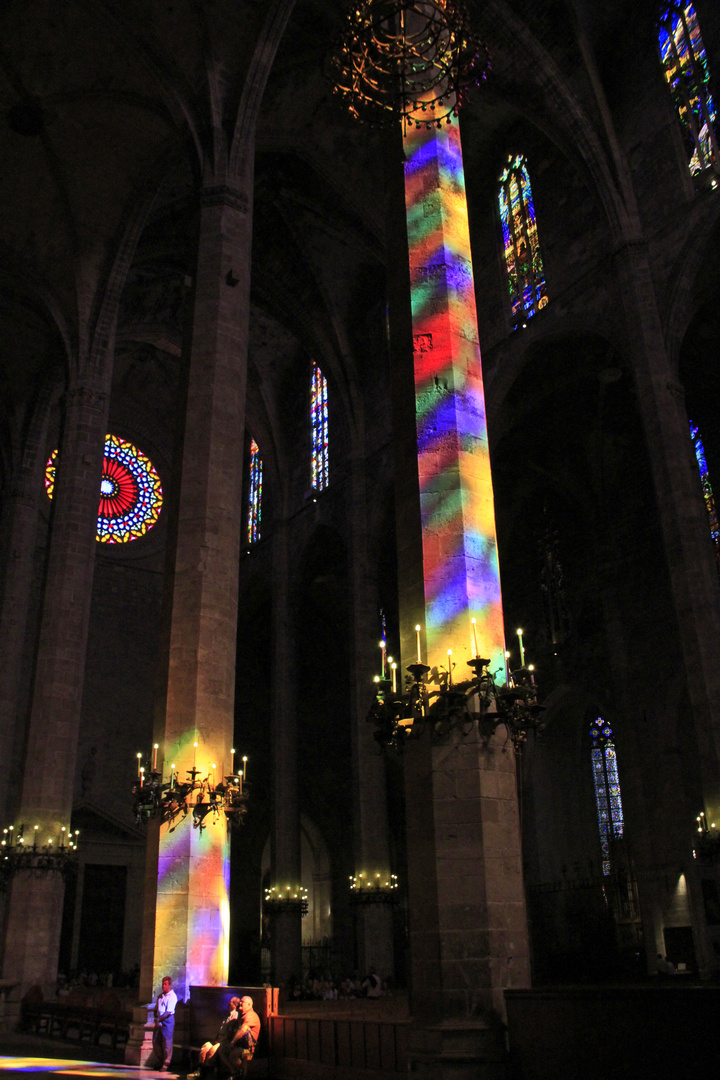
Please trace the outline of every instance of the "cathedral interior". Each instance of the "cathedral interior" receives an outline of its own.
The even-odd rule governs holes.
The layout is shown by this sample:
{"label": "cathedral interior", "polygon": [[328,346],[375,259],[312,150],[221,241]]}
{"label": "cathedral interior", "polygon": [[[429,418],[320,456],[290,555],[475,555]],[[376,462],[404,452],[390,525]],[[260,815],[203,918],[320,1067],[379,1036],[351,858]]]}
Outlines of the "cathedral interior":
{"label": "cathedral interior", "polygon": [[[501,1013],[505,988],[650,981],[660,953],[688,982],[715,981],[720,963],[720,898],[714,817],[720,818],[720,537],[710,481],[720,475],[720,11],[710,1],[465,0],[465,16],[490,63],[446,127],[459,133],[492,487],[507,668],[530,671],[543,711],[520,740],[502,725],[386,746],[367,714],[394,657],[399,675],[430,648],[426,518],[419,510],[414,372],[431,356],[432,336],[419,332],[405,185],[412,124],[368,124],[350,114],[332,66],[351,6],[328,0],[4,0],[0,7],[0,386],[0,736],[4,757],[0,825],[18,868],[2,880],[3,978],[12,981],[11,999],[86,971],[118,982],[139,968],[139,1000],[149,1000],[167,967],[185,993],[193,983],[286,986],[321,971],[337,979],[375,967],[391,988],[434,986],[445,1017]],[[241,826],[216,842],[222,812],[199,822],[158,820],[136,798],[148,774],[186,775],[245,773]],[[463,858],[452,863],[443,783],[472,744],[488,788],[452,820]],[[77,831],[76,872],[26,873],[17,843],[58,844]],[[453,679],[468,679],[466,657],[482,654],[466,601]],[[360,904],[349,886],[377,873],[393,881],[391,898]],[[160,871],[175,840],[184,848],[186,881],[163,893]],[[439,415],[454,389],[440,371],[423,392]],[[465,924],[448,894],[494,896]],[[277,900],[289,888],[305,896],[301,906]],[[217,909],[206,925],[198,897]],[[517,947],[515,967],[494,962]]]}

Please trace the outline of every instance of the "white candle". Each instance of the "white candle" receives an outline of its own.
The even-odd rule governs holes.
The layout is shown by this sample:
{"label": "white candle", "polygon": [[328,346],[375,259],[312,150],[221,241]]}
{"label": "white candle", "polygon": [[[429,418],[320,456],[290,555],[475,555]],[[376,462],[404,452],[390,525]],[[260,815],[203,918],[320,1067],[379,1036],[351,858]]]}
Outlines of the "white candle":
{"label": "white candle", "polygon": [[380,641],[379,646],[381,650],[381,679],[385,680],[386,674],[386,643],[384,639]]}
{"label": "white candle", "polygon": [[153,771],[157,771],[157,753],[159,744],[155,743],[153,747],[153,762],[152,767]]}
{"label": "white candle", "polygon": [[517,629],[517,635],[519,640],[520,656],[521,667],[525,666],[524,650],[523,641],[523,633],[522,629]]}
{"label": "white candle", "polygon": [[476,630],[476,619],[473,617],[471,620],[472,642],[473,652],[473,657],[479,657],[479,651]]}
{"label": "white candle", "polygon": [[394,694],[397,692],[397,664],[393,662],[392,665],[392,690]]}
{"label": "white candle", "polygon": [[421,643],[420,634],[421,628],[418,623],[415,628],[416,630],[417,661],[418,665],[422,663],[421,650]]}
{"label": "white candle", "polygon": [[196,768],[196,755],[198,744],[197,740],[194,743],[193,765],[193,770],[197,769]]}
{"label": "white candle", "polygon": [[452,686],[452,650],[448,648],[447,652],[448,658],[448,668],[449,682],[449,686]]}
{"label": "white candle", "polygon": [[508,663],[510,655],[509,651],[505,650],[504,654],[505,676],[506,685],[509,686],[510,682],[509,663]]}
{"label": "white candle", "polygon": [[246,783],[247,765],[247,760],[248,760],[247,756],[243,756],[243,774],[242,772],[243,779]]}
{"label": "white candle", "polygon": [[138,752],[136,756],[137,756],[138,770],[138,777],[140,777],[141,771],[141,760],[142,756],[140,752]]}

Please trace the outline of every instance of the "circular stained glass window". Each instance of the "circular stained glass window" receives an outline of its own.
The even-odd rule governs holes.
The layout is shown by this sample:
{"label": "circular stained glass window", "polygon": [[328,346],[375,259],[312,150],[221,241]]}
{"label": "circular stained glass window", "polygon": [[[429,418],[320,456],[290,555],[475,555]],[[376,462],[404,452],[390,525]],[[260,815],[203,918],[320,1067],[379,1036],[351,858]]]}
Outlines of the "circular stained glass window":
{"label": "circular stained glass window", "polygon": [[[157,521],[162,505],[162,491],[160,479],[150,460],[134,445],[109,433],[106,437],[97,526],[97,540],[106,543],[119,543],[132,541],[145,535]],[[54,450],[47,463],[45,473],[45,485],[49,497],[53,498],[58,450]]]}

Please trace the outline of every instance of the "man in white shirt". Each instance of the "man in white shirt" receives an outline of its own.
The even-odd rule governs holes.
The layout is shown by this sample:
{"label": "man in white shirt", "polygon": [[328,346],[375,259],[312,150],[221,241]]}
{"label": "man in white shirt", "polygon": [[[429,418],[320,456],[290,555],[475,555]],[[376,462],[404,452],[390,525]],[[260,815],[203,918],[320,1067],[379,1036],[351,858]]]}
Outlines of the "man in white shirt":
{"label": "man in white shirt", "polygon": [[162,981],[162,994],[158,997],[155,1007],[155,1025],[153,1035],[153,1044],[154,1054],[161,1070],[168,1070],[172,1054],[173,1038],[177,997],[172,988],[172,979],[167,975]]}

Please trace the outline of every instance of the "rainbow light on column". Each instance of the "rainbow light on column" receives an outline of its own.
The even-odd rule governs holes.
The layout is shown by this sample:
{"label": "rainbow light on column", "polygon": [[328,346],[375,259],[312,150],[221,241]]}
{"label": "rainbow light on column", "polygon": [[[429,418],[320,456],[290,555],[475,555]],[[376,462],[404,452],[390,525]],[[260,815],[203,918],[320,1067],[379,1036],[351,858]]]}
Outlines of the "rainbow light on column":
{"label": "rainbow light on column", "polygon": [[471,618],[475,617],[479,654],[491,658],[491,670],[504,670],[504,636],[492,490],[460,134],[456,121],[436,129],[409,128],[404,136],[405,158],[405,190],[410,266],[415,378],[417,440],[423,546],[427,664],[438,668],[447,664],[447,649],[452,649],[460,678],[470,674],[462,661],[471,655]]}
{"label": "rainbow light on column", "polygon": [[[229,844],[225,814],[207,814],[204,829],[194,828],[190,812],[184,819],[180,815],[173,823],[161,825],[159,851],[153,986],[159,986],[164,975],[169,974],[179,998],[187,1000],[191,985],[227,985],[229,954]],[[212,771],[210,762],[222,760],[222,755],[207,750],[201,742],[195,751],[193,735],[177,743],[172,750],[172,760],[178,763],[178,781],[184,780],[195,759],[201,778]],[[222,768],[220,764],[216,775],[219,781]]]}

